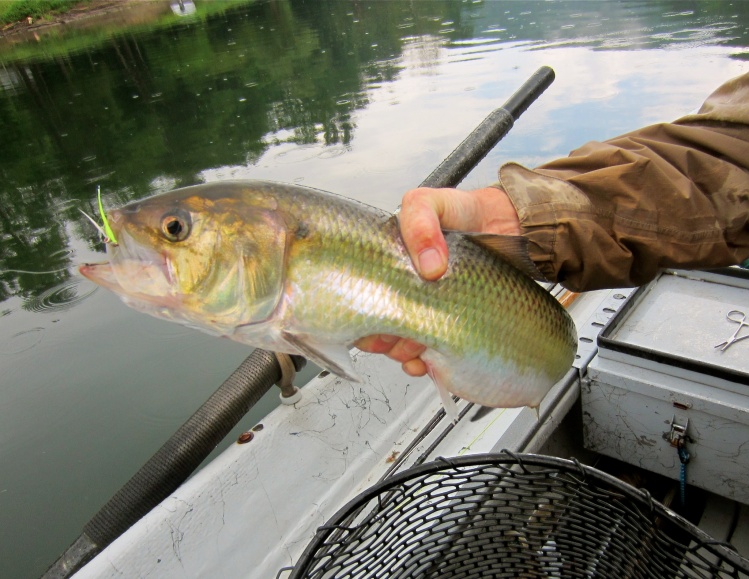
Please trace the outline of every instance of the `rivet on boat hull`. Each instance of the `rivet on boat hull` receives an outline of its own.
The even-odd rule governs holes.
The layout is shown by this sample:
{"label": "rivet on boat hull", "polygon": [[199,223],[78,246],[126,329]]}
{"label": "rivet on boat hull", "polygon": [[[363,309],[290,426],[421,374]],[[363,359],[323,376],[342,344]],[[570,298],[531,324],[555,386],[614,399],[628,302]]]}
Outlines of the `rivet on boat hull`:
{"label": "rivet on boat hull", "polygon": [[251,441],[254,437],[254,433],[250,431],[246,431],[239,436],[237,441],[239,444],[243,444]]}

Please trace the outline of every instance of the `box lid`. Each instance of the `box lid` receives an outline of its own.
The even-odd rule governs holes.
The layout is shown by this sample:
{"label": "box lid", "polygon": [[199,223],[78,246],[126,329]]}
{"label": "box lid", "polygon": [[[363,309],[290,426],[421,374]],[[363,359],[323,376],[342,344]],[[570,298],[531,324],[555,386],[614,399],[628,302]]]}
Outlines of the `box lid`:
{"label": "box lid", "polygon": [[[616,353],[626,354],[635,363],[669,373],[672,367],[749,386],[749,338],[734,343],[723,349],[717,346],[727,341],[739,329],[736,339],[749,334],[749,271],[737,268],[726,268],[720,270],[702,271],[665,270],[654,280],[631,294],[626,303],[604,328],[598,338],[600,357],[618,359]],[[737,321],[745,314],[746,323],[742,327]]]}

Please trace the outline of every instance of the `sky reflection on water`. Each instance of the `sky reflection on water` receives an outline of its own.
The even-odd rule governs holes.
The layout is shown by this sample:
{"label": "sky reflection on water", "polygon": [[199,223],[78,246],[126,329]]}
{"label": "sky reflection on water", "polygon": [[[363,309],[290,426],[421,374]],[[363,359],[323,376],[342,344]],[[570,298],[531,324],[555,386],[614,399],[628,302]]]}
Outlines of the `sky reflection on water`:
{"label": "sky reflection on water", "polygon": [[[295,182],[336,192],[392,211],[406,189],[416,185],[484,118],[542,64],[554,67],[558,79],[463,184],[473,188],[494,181],[499,164],[511,160],[532,166],[565,154],[590,139],[602,140],[650,123],[671,120],[696,108],[722,81],[749,69],[749,6],[741,2],[392,2],[384,3],[304,2],[291,0],[259,3],[232,9],[201,21],[118,35],[62,55],[50,44],[47,58],[0,62],[0,348],[0,576],[36,576],[76,537],[84,523],[198,406],[247,354],[246,348],[142,316],[76,275],[74,265],[101,258],[102,243],[77,209],[93,213],[96,185],[102,186],[108,206],[199,181],[250,178]],[[261,419],[273,404],[274,394],[240,425],[241,430]],[[55,272],[42,276],[8,270]]]}

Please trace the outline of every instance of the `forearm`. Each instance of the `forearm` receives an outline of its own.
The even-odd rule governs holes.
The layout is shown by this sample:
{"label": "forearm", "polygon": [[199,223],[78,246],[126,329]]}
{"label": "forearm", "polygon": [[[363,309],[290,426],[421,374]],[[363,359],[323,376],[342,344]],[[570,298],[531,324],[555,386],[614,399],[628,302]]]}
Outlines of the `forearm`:
{"label": "forearm", "polygon": [[638,285],[650,281],[661,267],[700,268],[735,264],[749,258],[749,76],[728,83],[708,99],[698,115],[691,115],[673,123],[655,125],[603,143],[589,143],[572,154],[531,171],[512,163],[500,168],[500,180],[517,211],[524,236],[529,239],[531,256],[544,275],[577,290]]}

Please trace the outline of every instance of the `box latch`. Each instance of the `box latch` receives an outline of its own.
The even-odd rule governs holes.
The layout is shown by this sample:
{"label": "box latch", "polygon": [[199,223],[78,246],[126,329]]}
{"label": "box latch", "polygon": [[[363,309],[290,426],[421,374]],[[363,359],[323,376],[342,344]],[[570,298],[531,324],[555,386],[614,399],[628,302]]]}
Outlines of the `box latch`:
{"label": "box latch", "polygon": [[669,435],[668,436],[668,440],[671,445],[676,448],[683,448],[688,440],[687,433],[689,419],[684,419],[683,425],[677,422],[677,417],[674,415],[671,422]]}

